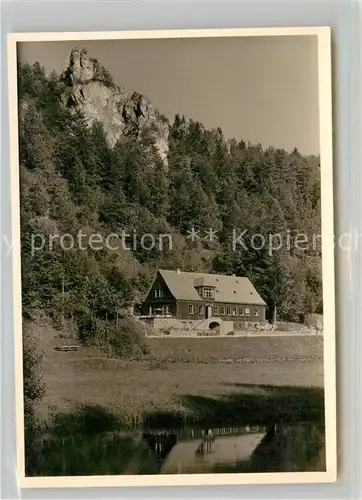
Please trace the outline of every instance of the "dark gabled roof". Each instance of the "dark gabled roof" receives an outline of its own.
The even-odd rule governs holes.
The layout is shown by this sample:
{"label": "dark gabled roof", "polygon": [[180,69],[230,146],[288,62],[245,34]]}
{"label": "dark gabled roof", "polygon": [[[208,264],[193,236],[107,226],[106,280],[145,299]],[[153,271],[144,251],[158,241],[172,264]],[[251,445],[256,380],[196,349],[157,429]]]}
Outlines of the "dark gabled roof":
{"label": "dark gabled roof", "polygon": [[175,299],[182,300],[198,301],[202,300],[194,286],[212,286],[215,290],[215,302],[256,305],[266,305],[265,301],[260,296],[248,278],[232,276],[201,273],[185,272],[173,270],[166,270],[160,269],[159,273],[165,282]]}

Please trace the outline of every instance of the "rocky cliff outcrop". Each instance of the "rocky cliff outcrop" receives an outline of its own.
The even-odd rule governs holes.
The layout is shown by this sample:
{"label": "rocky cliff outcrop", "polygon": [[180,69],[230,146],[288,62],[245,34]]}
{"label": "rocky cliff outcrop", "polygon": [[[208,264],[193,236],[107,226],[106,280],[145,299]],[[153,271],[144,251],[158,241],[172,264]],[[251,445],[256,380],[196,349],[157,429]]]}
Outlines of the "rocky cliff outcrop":
{"label": "rocky cliff outcrop", "polygon": [[105,68],[99,64],[97,60],[89,57],[86,50],[74,48],[71,52],[68,63],[62,75],[62,79],[67,87],[62,97],[63,104],[68,107],[77,107],[82,110],[87,121],[91,124],[95,121],[101,122],[110,145],[114,145],[122,135],[133,135],[140,138],[144,133],[153,138],[161,158],[166,162],[168,149],[168,136],[169,128],[168,121],[157,112],[145,96],[137,92],[129,92],[123,87],[115,84],[111,76]]}

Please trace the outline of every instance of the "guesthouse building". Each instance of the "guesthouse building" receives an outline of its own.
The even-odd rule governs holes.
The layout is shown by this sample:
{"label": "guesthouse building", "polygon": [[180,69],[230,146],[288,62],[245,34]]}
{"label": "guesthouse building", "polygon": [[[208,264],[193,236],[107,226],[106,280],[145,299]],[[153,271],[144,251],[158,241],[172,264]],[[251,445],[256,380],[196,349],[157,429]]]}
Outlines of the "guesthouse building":
{"label": "guesthouse building", "polygon": [[209,319],[214,321],[216,317],[225,322],[236,322],[240,321],[251,322],[265,322],[266,304],[249,279],[245,277],[188,272],[184,272],[179,269],[175,270],[166,270],[160,269],[141,306],[141,315],[148,317],[166,317],[195,322]]}

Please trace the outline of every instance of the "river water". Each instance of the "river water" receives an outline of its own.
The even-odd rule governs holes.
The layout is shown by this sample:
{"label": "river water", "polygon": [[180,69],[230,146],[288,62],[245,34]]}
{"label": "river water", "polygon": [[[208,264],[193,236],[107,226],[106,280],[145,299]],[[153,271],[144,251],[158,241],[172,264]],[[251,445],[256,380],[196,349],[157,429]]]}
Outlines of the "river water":
{"label": "river water", "polygon": [[324,425],[304,423],[303,424],[250,425],[241,427],[209,428],[191,427],[175,430],[147,430],[110,432],[93,435],[45,436],[38,440],[28,454],[27,463],[28,475],[77,475],[100,474],[162,474],[280,472],[325,471],[325,450]]}

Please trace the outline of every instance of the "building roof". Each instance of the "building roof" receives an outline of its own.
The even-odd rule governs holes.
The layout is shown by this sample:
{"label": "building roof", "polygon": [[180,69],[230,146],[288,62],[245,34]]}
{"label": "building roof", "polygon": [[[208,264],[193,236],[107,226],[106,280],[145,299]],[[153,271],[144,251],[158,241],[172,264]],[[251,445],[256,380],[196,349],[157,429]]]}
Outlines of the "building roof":
{"label": "building roof", "polygon": [[206,283],[203,286],[211,286],[215,288],[215,294],[214,301],[228,303],[258,305],[266,305],[265,301],[260,296],[248,278],[244,277],[187,272],[172,270],[166,270],[160,269],[159,272],[175,299],[181,300],[198,301],[202,300],[194,286],[202,286],[200,283]]}

